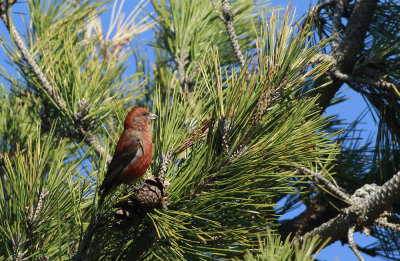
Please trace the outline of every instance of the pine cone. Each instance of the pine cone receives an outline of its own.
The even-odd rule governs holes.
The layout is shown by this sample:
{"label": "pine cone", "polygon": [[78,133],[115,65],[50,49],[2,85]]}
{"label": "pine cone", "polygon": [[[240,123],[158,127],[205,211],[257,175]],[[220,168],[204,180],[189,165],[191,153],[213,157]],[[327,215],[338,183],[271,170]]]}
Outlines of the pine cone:
{"label": "pine cone", "polygon": [[164,196],[163,189],[163,187],[159,180],[155,180],[147,179],[139,188],[138,193],[136,197],[139,204],[146,207],[153,207],[161,206],[161,201]]}
{"label": "pine cone", "polygon": [[147,179],[138,187],[134,187],[135,190],[137,190],[137,195],[131,197],[127,200],[122,201],[113,206],[119,208],[114,212],[115,219],[113,225],[115,229],[123,229],[140,223],[142,219],[146,216],[147,212],[151,211],[157,207],[161,207],[166,208],[166,195],[165,191],[168,185],[163,183],[158,177],[153,179]]}

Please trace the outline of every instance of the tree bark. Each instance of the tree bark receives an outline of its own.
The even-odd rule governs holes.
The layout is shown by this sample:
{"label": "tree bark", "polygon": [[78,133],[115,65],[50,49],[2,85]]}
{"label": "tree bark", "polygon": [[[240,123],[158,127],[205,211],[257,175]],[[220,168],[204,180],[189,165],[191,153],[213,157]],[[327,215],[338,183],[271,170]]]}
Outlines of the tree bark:
{"label": "tree bark", "polygon": [[[351,75],[358,58],[359,54],[363,51],[365,38],[378,2],[378,0],[358,0],[355,5],[353,11],[344,31],[343,36],[339,42],[333,48],[330,54],[334,59],[334,67],[333,69],[346,74]],[[341,80],[329,74],[327,74],[317,80],[314,85],[314,89],[331,81],[327,86],[321,89],[317,89],[311,93],[313,95],[321,94],[317,101],[317,102],[321,108],[321,113],[323,113],[330,103],[333,98],[344,82]],[[338,0],[338,5],[343,4],[344,0]],[[340,12],[340,8],[335,8],[335,11]],[[341,20],[343,13],[340,14],[340,19],[336,20]]]}

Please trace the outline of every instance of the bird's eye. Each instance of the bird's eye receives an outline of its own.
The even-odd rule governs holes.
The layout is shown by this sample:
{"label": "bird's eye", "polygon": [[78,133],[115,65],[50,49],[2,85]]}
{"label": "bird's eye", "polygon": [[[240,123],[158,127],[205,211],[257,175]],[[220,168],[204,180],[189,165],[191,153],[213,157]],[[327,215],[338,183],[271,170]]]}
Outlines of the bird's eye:
{"label": "bird's eye", "polygon": [[149,114],[145,113],[142,113],[142,116],[147,116]]}

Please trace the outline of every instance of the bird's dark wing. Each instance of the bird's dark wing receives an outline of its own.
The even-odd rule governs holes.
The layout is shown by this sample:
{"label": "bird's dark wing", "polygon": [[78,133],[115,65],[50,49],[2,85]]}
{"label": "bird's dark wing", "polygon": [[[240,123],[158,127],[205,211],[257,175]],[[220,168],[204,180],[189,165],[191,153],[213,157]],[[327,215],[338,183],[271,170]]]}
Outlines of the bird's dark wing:
{"label": "bird's dark wing", "polygon": [[108,170],[106,174],[102,184],[99,190],[104,190],[103,194],[107,194],[112,191],[115,187],[119,185],[122,173],[125,167],[127,167],[130,162],[143,155],[143,151],[142,140],[137,138],[130,139],[125,139],[124,142],[123,147],[118,150],[118,144],[112,160],[109,165]]}

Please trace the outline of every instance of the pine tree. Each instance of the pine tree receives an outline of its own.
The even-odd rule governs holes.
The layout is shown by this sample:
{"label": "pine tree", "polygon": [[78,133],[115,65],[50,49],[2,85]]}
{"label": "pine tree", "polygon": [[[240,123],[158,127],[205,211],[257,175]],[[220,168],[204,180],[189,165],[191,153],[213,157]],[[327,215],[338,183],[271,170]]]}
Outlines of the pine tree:
{"label": "pine tree", "polygon": [[[157,0],[136,2],[125,17],[122,10],[133,3],[101,1],[66,1],[34,0],[23,3],[1,0],[0,17],[6,29],[1,37],[1,45],[14,72],[1,67],[0,128],[0,260],[313,260],[322,248],[338,240],[346,241],[361,260],[360,251],[393,259],[399,258],[398,234],[399,160],[399,127],[398,53],[399,4],[393,1],[360,0],[355,2],[338,0],[320,2],[298,21],[289,7],[280,12],[258,3],[244,0],[200,1]],[[145,107],[160,117],[154,124],[153,161],[145,177],[133,187],[122,185],[102,204],[99,200],[99,188],[121,131],[126,113],[132,106]],[[363,95],[373,108],[379,122],[376,148],[360,143],[356,121],[343,130],[341,121],[323,114],[327,107],[340,101],[336,94],[344,82]],[[353,239],[354,231],[368,231],[379,243],[361,250]],[[307,206],[305,212],[288,220],[277,220],[301,204]],[[112,12],[109,31],[103,32],[102,18],[105,12]],[[153,32],[153,42],[140,42],[140,32]],[[20,11],[27,13],[19,24],[17,16]],[[150,50],[154,55],[146,56],[145,50]]]}

